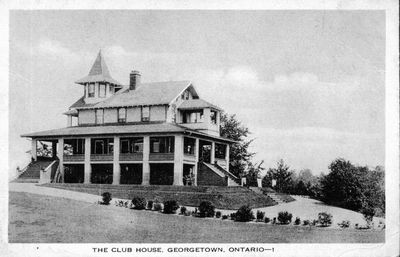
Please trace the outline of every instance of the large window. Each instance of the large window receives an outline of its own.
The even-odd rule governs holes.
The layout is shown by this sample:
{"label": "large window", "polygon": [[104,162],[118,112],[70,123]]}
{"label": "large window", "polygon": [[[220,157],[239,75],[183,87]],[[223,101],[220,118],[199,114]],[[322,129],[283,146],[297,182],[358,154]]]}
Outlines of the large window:
{"label": "large window", "polygon": [[93,84],[88,84],[88,97],[94,97],[95,95],[95,85]]}
{"label": "large window", "polygon": [[104,98],[106,95],[106,88],[105,84],[99,84],[99,97]]}
{"label": "large window", "polygon": [[198,123],[203,122],[203,110],[198,110],[194,111],[187,111],[183,112],[182,124],[183,123]]}
{"label": "large window", "polygon": [[125,123],[126,121],[126,108],[119,108],[118,111],[118,122],[121,123]]}
{"label": "large window", "polygon": [[150,140],[150,152],[153,153],[173,153],[174,151],[174,137],[151,137]]}
{"label": "large window", "polygon": [[148,106],[144,106],[142,107],[141,120],[144,121],[149,121],[150,119],[150,107]]}
{"label": "large window", "polygon": [[104,110],[102,109],[96,109],[96,124],[103,124],[104,122]]}
{"label": "large window", "polygon": [[121,146],[120,144],[121,153],[142,153],[143,151],[143,138],[121,138]]}
{"label": "large window", "polygon": [[84,154],[85,142],[85,140],[83,139],[65,139],[64,142],[64,155],[69,155]]}
{"label": "large window", "polygon": [[113,154],[113,147],[114,143],[112,138],[103,138],[101,139],[92,139],[91,144],[91,150],[92,154],[102,155],[106,155]]}
{"label": "large window", "polygon": [[194,155],[195,149],[195,142],[196,142],[194,138],[189,138],[185,137],[184,140],[184,154]]}

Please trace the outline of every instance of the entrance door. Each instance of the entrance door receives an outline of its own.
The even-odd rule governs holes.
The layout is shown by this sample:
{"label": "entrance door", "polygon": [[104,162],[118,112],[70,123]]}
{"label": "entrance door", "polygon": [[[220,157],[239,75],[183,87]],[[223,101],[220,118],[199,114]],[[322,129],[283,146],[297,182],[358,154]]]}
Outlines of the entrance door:
{"label": "entrance door", "polygon": [[200,140],[199,143],[199,160],[200,162],[204,162],[211,163],[211,142],[205,141]]}

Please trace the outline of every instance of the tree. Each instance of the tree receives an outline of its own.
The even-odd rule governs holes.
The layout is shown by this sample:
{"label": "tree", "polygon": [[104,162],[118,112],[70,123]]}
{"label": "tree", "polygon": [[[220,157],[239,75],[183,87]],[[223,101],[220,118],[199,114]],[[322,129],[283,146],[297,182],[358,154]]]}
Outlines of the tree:
{"label": "tree", "polygon": [[290,193],[293,187],[293,172],[289,170],[289,166],[285,164],[283,160],[282,159],[277,162],[277,168],[270,168],[267,172],[262,181],[263,187],[272,187],[272,180],[276,180],[276,185],[275,189],[277,192]]}
{"label": "tree", "polygon": [[230,158],[229,169],[231,173],[238,177],[242,174],[246,173],[246,169],[251,165],[251,159],[255,153],[249,152],[248,148],[252,141],[253,140],[247,140],[247,138],[250,133],[247,127],[244,126],[237,120],[235,115],[229,115],[225,113],[221,113],[221,119],[220,136],[236,141],[236,143],[231,145],[230,150]]}
{"label": "tree", "polygon": [[266,167],[262,167],[264,161],[259,162],[261,163],[257,163],[253,164],[251,161],[248,166],[247,182],[249,185],[250,186],[258,186],[257,181],[258,177],[259,179],[263,170],[264,172],[265,168]]}

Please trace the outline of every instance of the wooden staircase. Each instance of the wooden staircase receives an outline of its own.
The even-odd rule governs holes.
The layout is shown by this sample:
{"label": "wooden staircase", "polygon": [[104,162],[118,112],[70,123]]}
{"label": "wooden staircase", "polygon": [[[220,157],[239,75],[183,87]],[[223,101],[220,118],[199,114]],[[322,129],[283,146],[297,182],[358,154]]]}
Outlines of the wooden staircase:
{"label": "wooden staircase", "polygon": [[47,158],[41,159],[37,158],[39,159],[28,164],[25,168],[20,171],[20,173],[16,179],[11,182],[20,183],[38,183],[40,179],[40,171],[45,169],[55,160],[53,159],[49,159]]}

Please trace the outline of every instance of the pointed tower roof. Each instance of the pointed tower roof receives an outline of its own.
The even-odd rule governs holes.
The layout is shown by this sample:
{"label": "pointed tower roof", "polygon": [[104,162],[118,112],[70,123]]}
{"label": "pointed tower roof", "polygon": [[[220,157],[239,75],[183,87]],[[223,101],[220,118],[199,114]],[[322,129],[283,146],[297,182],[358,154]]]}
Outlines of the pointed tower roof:
{"label": "pointed tower roof", "polygon": [[117,85],[122,85],[122,84],[112,78],[110,74],[107,66],[100,50],[95,61],[92,66],[87,76],[75,82],[78,84],[81,84],[97,82],[106,82]]}

